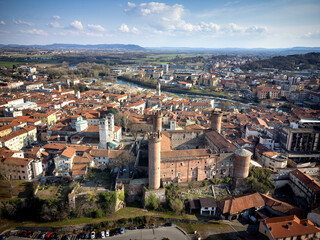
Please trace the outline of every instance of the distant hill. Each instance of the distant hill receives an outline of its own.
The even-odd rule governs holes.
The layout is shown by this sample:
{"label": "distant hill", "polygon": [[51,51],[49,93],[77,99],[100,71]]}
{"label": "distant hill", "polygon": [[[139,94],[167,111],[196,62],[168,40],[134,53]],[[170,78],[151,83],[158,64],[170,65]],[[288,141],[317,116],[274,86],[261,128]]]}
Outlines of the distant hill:
{"label": "distant hill", "polygon": [[240,54],[241,55],[250,55],[279,56],[283,56],[291,54],[303,54],[313,52],[320,52],[320,47],[303,47],[281,48],[205,48],[183,47],[146,47],[147,50],[156,51],[164,51],[173,52],[177,51],[182,52],[202,52],[215,54],[236,55]]}
{"label": "distant hill", "polygon": [[243,70],[258,70],[264,68],[273,68],[281,70],[287,70],[308,69],[316,67],[320,68],[320,53],[317,53],[313,52],[311,53],[303,54],[299,54],[284,56],[278,56],[267,59],[260,60],[245,64],[241,66],[242,71]]}
{"label": "distant hill", "polygon": [[138,45],[130,44],[97,44],[91,45],[71,44],[59,44],[55,43],[57,44],[43,45],[23,45],[11,44],[5,45],[1,44],[0,47],[3,48],[27,48],[48,49],[62,49],[60,50],[67,49],[88,49],[95,50],[93,49],[104,50],[117,50],[115,49],[124,50],[138,51],[142,51],[146,50],[142,47]]}

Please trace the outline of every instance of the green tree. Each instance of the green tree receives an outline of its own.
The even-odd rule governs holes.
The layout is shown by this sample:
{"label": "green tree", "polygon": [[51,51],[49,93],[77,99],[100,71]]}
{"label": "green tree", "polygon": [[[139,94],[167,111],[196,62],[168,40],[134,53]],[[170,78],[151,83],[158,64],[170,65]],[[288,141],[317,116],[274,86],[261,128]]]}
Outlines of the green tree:
{"label": "green tree", "polygon": [[175,199],[170,199],[169,202],[169,206],[174,213],[181,215],[183,213],[184,209],[184,205],[183,201],[177,198]]}
{"label": "green tree", "polygon": [[160,204],[160,199],[155,196],[157,195],[150,193],[150,195],[146,198],[145,203],[146,208],[153,210],[157,210],[159,208]]}

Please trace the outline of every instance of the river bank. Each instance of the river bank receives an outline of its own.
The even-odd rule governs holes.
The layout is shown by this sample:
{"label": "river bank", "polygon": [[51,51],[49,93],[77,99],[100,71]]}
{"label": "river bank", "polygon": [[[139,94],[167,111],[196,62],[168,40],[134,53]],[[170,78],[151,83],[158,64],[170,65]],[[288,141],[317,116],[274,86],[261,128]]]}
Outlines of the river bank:
{"label": "river bank", "polygon": [[[196,92],[197,90],[192,91],[192,90],[178,88],[176,87],[172,87],[161,85],[161,90],[167,92],[173,93],[179,95],[190,96],[194,97],[195,96],[208,98],[212,98],[216,100],[228,101],[233,102],[237,102],[242,104],[246,106],[246,108],[255,106],[256,104],[251,102],[250,100],[242,99],[231,99],[228,97],[217,94]],[[137,87],[151,89],[156,89],[156,86],[151,83],[142,82],[134,79],[128,78],[122,76],[118,76],[117,79],[117,83],[122,84],[129,84],[134,87]]]}

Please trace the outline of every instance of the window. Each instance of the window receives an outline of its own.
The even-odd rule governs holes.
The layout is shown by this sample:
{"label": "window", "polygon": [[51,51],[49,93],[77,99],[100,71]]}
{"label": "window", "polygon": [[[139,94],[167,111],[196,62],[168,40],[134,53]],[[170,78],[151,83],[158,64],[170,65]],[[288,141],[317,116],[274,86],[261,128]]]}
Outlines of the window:
{"label": "window", "polygon": [[183,163],[180,163],[180,166],[183,166]]}

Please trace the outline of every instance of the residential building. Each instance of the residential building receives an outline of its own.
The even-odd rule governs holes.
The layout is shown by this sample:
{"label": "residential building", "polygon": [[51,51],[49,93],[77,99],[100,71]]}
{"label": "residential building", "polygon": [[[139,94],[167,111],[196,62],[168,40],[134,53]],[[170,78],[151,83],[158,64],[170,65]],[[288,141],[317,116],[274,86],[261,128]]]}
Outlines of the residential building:
{"label": "residential building", "polygon": [[269,218],[261,220],[259,226],[259,232],[266,236],[271,240],[278,240],[291,239],[293,240],[319,238],[320,236],[320,229],[313,224],[309,219],[301,220],[295,215],[289,215],[291,216],[286,216]]}
{"label": "residential building", "polygon": [[320,206],[320,184],[313,178],[306,174],[302,171],[298,169],[293,171],[289,173],[289,177],[290,181],[289,184],[291,187],[293,191],[296,196],[306,200],[307,206],[308,207],[306,208],[313,209]]}

